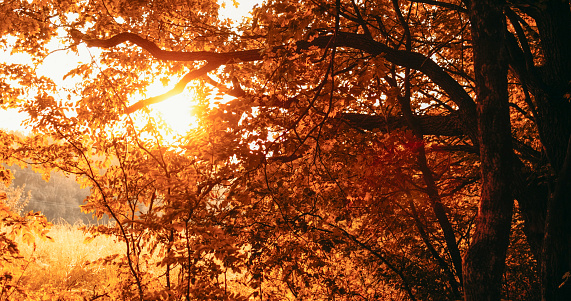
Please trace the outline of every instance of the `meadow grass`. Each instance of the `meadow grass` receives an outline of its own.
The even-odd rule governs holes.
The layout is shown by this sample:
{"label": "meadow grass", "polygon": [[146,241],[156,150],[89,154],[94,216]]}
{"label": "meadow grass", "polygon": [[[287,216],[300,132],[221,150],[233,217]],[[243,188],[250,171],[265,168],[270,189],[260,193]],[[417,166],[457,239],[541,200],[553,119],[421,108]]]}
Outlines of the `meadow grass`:
{"label": "meadow grass", "polygon": [[[124,254],[124,245],[116,242],[112,237],[102,236],[95,237],[90,243],[85,241],[86,235],[79,229],[79,225],[71,225],[64,223],[58,223],[52,227],[48,234],[54,241],[36,238],[35,243],[28,245],[17,240],[20,253],[23,258],[18,262],[11,265],[11,272],[14,282],[22,291],[12,290],[11,294],[2,296],[0,300],[46,300],[88,300],[105,296],[107,289],[118,276],[118,270],[115,266],[93,263],[98,259],[115,254]],[[99,301],[106,298],[98,298]]]}
{"label": "meadow grass", "polygon": [[[132,299],[132,293],[136,293],[136,289],[132,285],[132,278],[127,267],[113,264],[105,264],[103,258],[115,255],[123,256],[125,252],[125,243],[116,241],[113,237],[101,235],[85,240],[92,236],[83,232],[80,224],[72,225],[60,222],[55,224],[47,234],[53,240],[43,240],[36,236],[34,244],[24,244],[21,239],[16,239],[22,258],[9,264],[0,267],[0,272],[11,274],[10,288],[0,293],[0,301],[25,300],[55,300],[59,301],[92,300],[104,301],[111,300]],[[145,254],[146,261],[140,265],[146,276],[142,280],[149,293],[154,289],[164,288],[166,284],[164,277],[165,268],[155,265],[159,259],[155,254]],[[238,280],[244,275],[228,272],[227,276],[222,275],[219,280],[227,284],[228,292],[239,292],[249,296],[253,291]],[[180,272],[180,267],[174,267],[171,271],[172,282],[177,282],[177,276]],[[0,283],[0,287],[6,288],[6,283]]]}

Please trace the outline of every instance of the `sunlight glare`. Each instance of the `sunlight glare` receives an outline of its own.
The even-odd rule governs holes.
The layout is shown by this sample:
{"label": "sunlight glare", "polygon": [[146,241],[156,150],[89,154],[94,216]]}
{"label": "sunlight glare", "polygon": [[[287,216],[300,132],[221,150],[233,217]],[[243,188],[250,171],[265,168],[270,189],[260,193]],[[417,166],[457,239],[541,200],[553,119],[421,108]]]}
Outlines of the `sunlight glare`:
{"label": "sunlight glare", "polygon": [[[159,103],[150,105],[151,117],[158,117],[164,121],[172,130],[171,134],[164,133],[171,142],[187,133],[190,129],[195,128],[198,124],[197,118],[191,114],[192,108],[196,103],[194,100],[194,95],[185,88],[185,92]],[[231,19],[236,22],[247,16],[255,5],[259,5],[262,1],[258,0],[254,1],[244,1],[240,4],[238,1],[226,0],[220,2],[225,3],[224,7],[220,10],[221,15]],[[153,97],[164,93],[168,91],[169,87],[156,83],[147,88],[146,97]]]}
{"label": "sunlight glare", "polygon": [[[192,107],[196,104],[193,93],[186,90],[184,92],[159,103],[150,105],[151,115],[155,114],[163,120],[169,126],[172,131],[172,135],[179,136],[183,135],[192,128],[197,126],[198,120],[191,113]],[[163,93],[169,88],[156,86],[163,86],[159,84],[157,85],[153,85],[148,89],[147,96],[155,96]]]}
{"label": "sunlight glare", "polygon": [[230,18],[232,21],[237,22],[241,21],[243,18],[248,16],[254,6],[259,5],[264,1],[260,0],[242,0],[238,1],[234,0],[220,0],[219,3],[221,7],[219,11],[220,15],[224,18]]}

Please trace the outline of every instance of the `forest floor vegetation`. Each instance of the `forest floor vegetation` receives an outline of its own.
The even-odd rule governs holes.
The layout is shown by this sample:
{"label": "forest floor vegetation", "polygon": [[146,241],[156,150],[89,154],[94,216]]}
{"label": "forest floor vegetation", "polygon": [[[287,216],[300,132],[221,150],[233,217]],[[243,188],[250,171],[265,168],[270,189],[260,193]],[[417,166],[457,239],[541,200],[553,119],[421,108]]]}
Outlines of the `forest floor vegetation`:
{"label": "forest floor vegetation", "polygon": [[1,300],[105,300],[107,290],[120,279],[120,271],[115,267],[97,260],[122,253],[122,245],[111,237],[99,236],[90,241],[86,241],[86,236],[80,228],[80,224],[71,225],[64,222],[54,224],[48,234],[53,240],[44,240],[36,238],[34,243],[26,244],[17,239],[18,246],[22,258],[4,267],[3,273],[10,272],[12,276],[12,287],[8,286],[0,297]]}

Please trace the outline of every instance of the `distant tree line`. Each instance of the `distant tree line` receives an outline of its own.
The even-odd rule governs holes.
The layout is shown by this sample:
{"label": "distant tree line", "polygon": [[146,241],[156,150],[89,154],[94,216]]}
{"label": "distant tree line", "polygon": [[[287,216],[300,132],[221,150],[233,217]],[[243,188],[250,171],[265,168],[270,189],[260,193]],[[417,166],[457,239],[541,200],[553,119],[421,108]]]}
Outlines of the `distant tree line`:
{"label": "distant tree line", "polygon": [[[24,204],[22,212],[27,212],[31,210],[42,212],[50,222],[55,222],[64,221],[72,224],[80,222],[90,224],[98,222],[91,215],[82,212],[80,206],[85,198],[89,195],[89,188],[83,188],[76,182],[74,178],[59,172],[52,171],[48,182],[44,181],[41,174],[35,172],[29,167],[23,169],[15,165],[6,167],[12,172],[15,177],[9,189],[21,192],[22,196],[19,200]],[[22,201],[28,200],[27,203]]]}

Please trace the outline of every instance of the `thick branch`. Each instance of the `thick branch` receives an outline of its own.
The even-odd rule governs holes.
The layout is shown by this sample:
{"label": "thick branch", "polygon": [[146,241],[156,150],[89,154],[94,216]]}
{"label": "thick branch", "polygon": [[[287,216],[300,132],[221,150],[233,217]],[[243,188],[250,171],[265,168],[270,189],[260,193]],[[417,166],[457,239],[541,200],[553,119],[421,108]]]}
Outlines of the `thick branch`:
{"label": "thick branch", "polygon": [[[339,116],[341,120],[347,121],[351,125],[367,130],[379,129],[389,131],[409,126],[407,122],[402,116],[391,116],[386,118],[381,116],[355,113],[344,113]],[[424,135],[451,136],[460,136],[465,134],[461,127],[457,118],[451,115],[421,115],[416,117],[419,124],[420,129]]]}
{"label": "thick branch", "polygon": [[262,59],[261,49],[219,53],[204,51],[187,52],[183,51],[169,51],[160,49],[155,43],[136,34],[124,32],[107,39],[95,39],[89,38],[77,30],[72,30],[70,33],[74,39],[83,41],[88,47],[111,48],[126,42],[130,42],[142,48],[150,53],[154,57],[160,60],[177,61],[202,61],[217,62],[221,64],[239,61],[254,61]]}
{"label": "thick branch", "polygon": [[[373,115],[356,113],[341,113],[336,118],[352,126],[365,130],[379,130],[382,132],[389,132],[410,126],[403,116],[395,116],[385,117],[377,115]],[[454,137],[465,135],[461,122],[455,113],[450,115],[416,115],[415,119],[418,124],[420,132],[424,135],[428,135]],[[521,158],[535,162],[537,162],[541,156],[541,152],[538,151],[514,137],[512,139],[513,147]],[[458,150],[463,151],[474,152],[474,146],[446,146],[446,150],[454,151]]]}
{"label": "thick branch", "polygon": [[192,71],[188,73],[176,84],[174,88],[167,92],[163,94],[153,97],[142,100],[126,108],[125,113],[129,114],[138,110],[151,104],[158,103],[183,92],[185,87],[189,82],[202,76],[215,69],[220,66],[220,64],[214,63],[208,63],[200,68]]}
{"label": "thick branch", "polygon": [[[350,47],[361,50],[374,55],[381,55],[387,60],[395,64],[416,70],[421,72],[430,78],[433,82],[441,87],[458,106],[458,111],[463,120],[461,124],[463,130],[470,138],[474,144],[477,144],[476,106],[473,100],[463,88],[451,76],[432,60],[422,54],[411,51],[396,50],[391,48],[386,45],[370,39],[366,39],[363,35],[349,33],[345,33],[337,37],[336,41],[339,46],[343,46]],[[313,43],[318,42],[316,38]]]}
{"label": "thick branch", "polygon": [[[395,64],[417,70],[423,73],[443,89],[456,104],[463,119],[462,126],[473,142],[477,144],[476,135],[477,129],[475,117],[476,113],[476,107],[474,101],[458,82],[451,77],[447,72],[431,59],[420,53],[393,49],[364,35],[344,32],[338,32],[333,44],[332,41],[333,35],[325,35],[310,41],[300,41],[296,43],[297,51],[306,50],[313,46],[322,48],[335,47],[345,47],[360,50],[373,55],[382,55],[387,60]],[[205,67],[231,63],[262,60],[264,56],[264,49],[259,49],[220,53],[203,51],[191,52],[169,51],[162,50],[154,43],[135,34],[129,33],[121,33],[108,39],[90,39],[77,30],[73,30],[71,34],[74,39],[84,41],[88,46],[108,48],[129,41],[141,47],[158,59],[165,60],[188,61],[207,61],[209,64],[202,68],[188,74],[176,86],[185,85],[191,80],[206,73],[214,68],[210,69]],[[145,100],[131,107],[134,109],[143,107],[148,103],[157,102],[176,94],[172,90],[151,100]],[[270,52],[275,52],[285,46],[273,47]]]}

